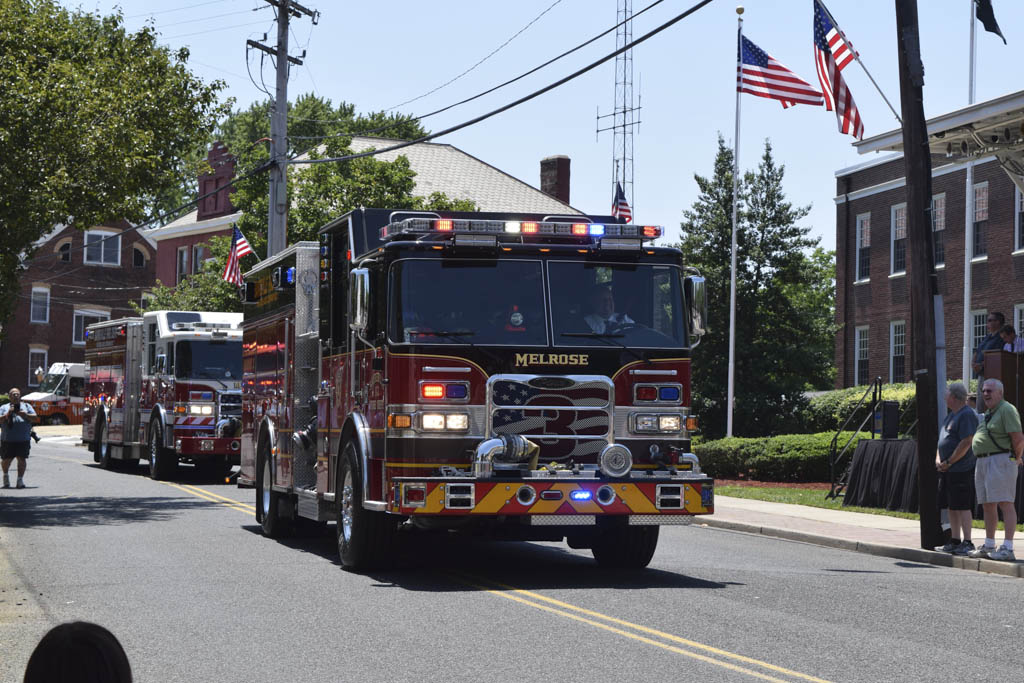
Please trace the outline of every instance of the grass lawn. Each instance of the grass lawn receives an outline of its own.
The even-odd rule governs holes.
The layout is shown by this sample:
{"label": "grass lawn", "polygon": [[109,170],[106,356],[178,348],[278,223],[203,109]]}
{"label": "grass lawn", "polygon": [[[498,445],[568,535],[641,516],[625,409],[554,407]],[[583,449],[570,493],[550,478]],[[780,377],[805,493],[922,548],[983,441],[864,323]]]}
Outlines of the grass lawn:
{"label": "grass lawn", "polygon": [[[841,499],[826,499],[827,491],[818,489],[789,488],[784,485],[769,487],[727,485],[714,487],[717,495],[810,506],[814,507],[889,516],[915,520],[919,519],[918,514],[882,509],[851,506],[843,507]],[[975,520],[972,527],[984,529],[983,521]],[[1017,529],[1024,532],[1024,525],[1018,523]],[[1000,521],[998,529],[1003,530],[1003,525]]]}

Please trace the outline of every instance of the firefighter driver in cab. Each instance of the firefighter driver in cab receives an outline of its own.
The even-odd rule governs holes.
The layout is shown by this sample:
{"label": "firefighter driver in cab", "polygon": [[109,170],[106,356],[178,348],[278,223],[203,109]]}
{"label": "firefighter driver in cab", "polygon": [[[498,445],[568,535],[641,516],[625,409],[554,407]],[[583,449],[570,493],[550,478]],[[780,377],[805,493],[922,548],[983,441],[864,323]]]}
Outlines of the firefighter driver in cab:
{"label": "firefighter driver in cab", "polygon": [[596,334],[614,334],[623,328],[635,326],[636,322],[626,314],[615,311],[615,300],[612,289],[606,284],[595,285],[591,291],[588,300],[589,310],[584,319],[592,332]]}

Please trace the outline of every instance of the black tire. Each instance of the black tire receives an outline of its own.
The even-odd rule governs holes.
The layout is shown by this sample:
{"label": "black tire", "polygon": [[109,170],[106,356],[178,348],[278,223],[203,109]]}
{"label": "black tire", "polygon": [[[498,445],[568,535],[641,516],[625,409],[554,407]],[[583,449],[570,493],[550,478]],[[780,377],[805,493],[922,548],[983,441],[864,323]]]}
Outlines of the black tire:
{"label": "black tire", "polygon": [[362,480],[354,445],[349,441],[342,452],[338,475],[338,484],[336,488],[337,518],[336,536],[341,564],[347,571],[358,571],[386,568],[392,564],[397,544],[398,519],[385,513],[367,510],[362,507]]}
{"label": "black tire", "polygon": [[65,415],[61,413],[57,413],[50,416],[48,420],[48,424],[53,425],[69,425],[69,420]]}
{"label": "black tire", "polygon": [[264,535],[273,538],[281,538],[291,533],[291,520],[282,515],[281,507],[284,500],[284,495],[271,489],[273,480],[269,445],[264,444],[260,449],[257,459],[256,484],[256,517],[261,526]]}
{"label": "black tire", "polygon": [[647,567],[653,557],[658,542],[660,526],[631,526],[620,524],[601,530],[592,547],[592,554],[599,565],[606,568],[641,569]]}
{"label": "black tire", "polygon": [[93,455],[93,459],[95,463],[100,463],[100,458],[101,450],[99,438],[100,434],[99,432],[100,428],[101,420],[97,420],[94,426],[93,435],[93,440],[90,445],[90,449]]}
{"label": "black tire", "polygon": [[96,452],[94,457],[98,456],[97,460],[102,468],[108,470],[113,469],[114,464],[111,455],[111,448],[109,444],[109,432],[106,420],[101,420],[96,432]]}
{"label": "black tire", "polygon": [[148,456],[150,477],[155,480],[170,480],[176,475],[178,465],[177,456],[163,446],[163,426],[159,421],[153,422],[151,419],[151,427],[149,431]]}

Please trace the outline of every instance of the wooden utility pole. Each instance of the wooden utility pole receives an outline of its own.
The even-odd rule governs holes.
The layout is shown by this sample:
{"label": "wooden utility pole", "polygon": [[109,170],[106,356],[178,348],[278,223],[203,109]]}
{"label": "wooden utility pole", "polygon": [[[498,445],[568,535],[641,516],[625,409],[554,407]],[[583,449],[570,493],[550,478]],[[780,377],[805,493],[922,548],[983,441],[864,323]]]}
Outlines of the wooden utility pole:
{"label": "wooden utility pole", "polygon": [[924,68],[921,60],[917,0],[895,0],[898,46],[904,155],[905,166],[908,236],[908,275],[911,294],[911,325],[914,377],[916,383],[918,483],[921,539],[921,546],[929,550],[943,543],[937,504],[937,475],[934,463],[938,439],[936,348],[934,302],[938,292],[935,271],[931,224],[931,163],[923,105]]}

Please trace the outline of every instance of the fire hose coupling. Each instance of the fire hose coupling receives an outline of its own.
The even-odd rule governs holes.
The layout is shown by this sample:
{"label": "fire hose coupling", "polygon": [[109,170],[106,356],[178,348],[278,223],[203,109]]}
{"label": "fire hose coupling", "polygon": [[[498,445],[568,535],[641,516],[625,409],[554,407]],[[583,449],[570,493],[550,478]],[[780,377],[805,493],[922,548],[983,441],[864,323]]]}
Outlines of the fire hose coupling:
{"label": "fire hose coupling", "polygon": [[500,435],[500,436],[482,441],[476,448],[473,463],[474,476],[478,478],[488,478],[493,476],[495,462],[511,464],[517,463],[522,464],[530,463],[536,459],[539,448],[536,444],[519,435]]}
{"label": "fire hose coupling", "polygon": [[609,444],[603,448],[598,457],[598,465],[601,472],[606,476],[614,478],[620,478],[628,475],[632,468],[633,464],[633,458],[630,450],[626,447],[620,444]]}

